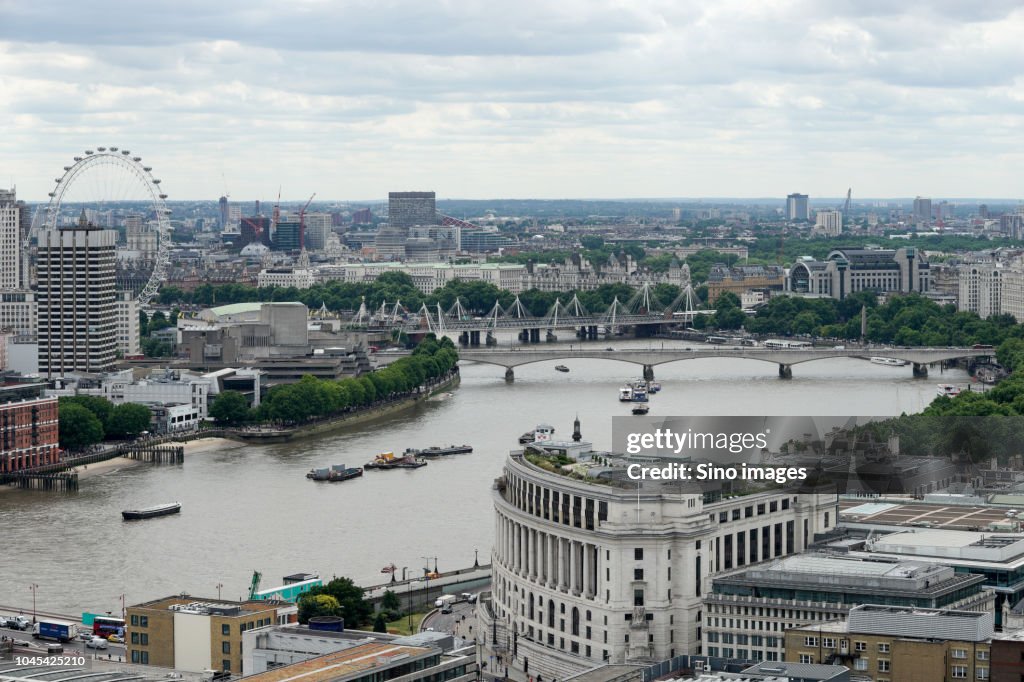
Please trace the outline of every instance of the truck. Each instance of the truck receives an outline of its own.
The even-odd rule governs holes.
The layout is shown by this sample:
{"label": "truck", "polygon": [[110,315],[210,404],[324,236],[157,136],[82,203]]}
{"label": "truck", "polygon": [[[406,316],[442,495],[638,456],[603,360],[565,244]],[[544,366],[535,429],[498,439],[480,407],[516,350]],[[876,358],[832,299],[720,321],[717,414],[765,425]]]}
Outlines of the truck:
{"label": "truck", "polygon": [[435,600],[435,606],[441,610],[441,613],[450,613],[457,599],[455,595],[444,595]]}
{"label": "truck", "polygon": [[77,625],[71,622],[47,618],[45,619],[40,619],[33,628],[33,637],[37,639],[49,639],[58,641],[63,643],[74,639]]}

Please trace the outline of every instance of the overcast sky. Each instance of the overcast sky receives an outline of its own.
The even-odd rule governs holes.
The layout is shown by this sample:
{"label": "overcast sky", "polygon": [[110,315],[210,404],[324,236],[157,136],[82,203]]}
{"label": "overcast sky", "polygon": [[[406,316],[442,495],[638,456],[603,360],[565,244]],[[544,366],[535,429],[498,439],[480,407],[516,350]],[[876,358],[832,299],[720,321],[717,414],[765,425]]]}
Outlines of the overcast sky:
{"label": "overcast sky", "polygon": [[215,198],[227,190],[237,200],[283,198],[384,198],[389,190],[435,190],[440,197],[781,197],[792,191],[836,197],[852,186],[854,196],[1021,197],[1024,150],[1024,8],[1019,0],[910,2],[745,0],[740,1],[466,0],[167,2],[0,0],[0,187],[16,181],[20,198],[43,199],[72,156],[100,145],[128,147],[152,165],[171,199]]}

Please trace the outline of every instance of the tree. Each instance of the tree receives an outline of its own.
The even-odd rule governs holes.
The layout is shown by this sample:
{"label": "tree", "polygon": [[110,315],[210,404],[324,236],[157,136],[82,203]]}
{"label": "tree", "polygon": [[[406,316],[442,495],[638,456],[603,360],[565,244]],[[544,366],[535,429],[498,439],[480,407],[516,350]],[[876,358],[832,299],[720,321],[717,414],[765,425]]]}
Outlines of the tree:
{"label": "tree", "polygon": [[209,411],[210,416],[218,422],[230,425],[241,423],[247,420],[249,415],[249,407],[247,399],[240,392],[228,390],[221,393],[214,399]]}
{"label": "tree", "polygon": [[390,590],[386,590],[383,595],[381,601],[381,608],[387,611],[396,612],[400,610],[401,606],[399,598],[396,593]]}
{"label": "tree", "polygon": [[62,407],[65,404],[77,404],[87,409],[95,415],[100,422],[102,427],[106,429],[114,408],[113,404],[105,398],[97,396],[81,395],[67,396],[59,398],[59,403]]}
{"label": "tree", "polygon": [[322,593],[329,595],[335,599],[339,605],[341,614],[347,623],[357,625],[368,623],[374,607],[364,599],[363,589],[355,584],[351,579],[343,577],[333,579],[322,588]]}
{"label": "tree", "polygon": [[373,632],[386,633],[387,630],[386,622],[382,613],[378,613],[374,619],[373,628]]}
{"label": "tree", "polygon": [[135,403],[124,403],[113,408],[105,429],[107,437],[120,438],[135,437],[149,428],[151,421],[151,411],[143,405]]}
{"label": "tree", "polygon": [[90,446],[102,441],[104,434],[103,426],[98,417],[88,409],[80,404],[72,402],[66,402],[62,400],[59,404],[59,441],[62,448],[70,450],[79,450]]}
{"label": "tree", "polygon": [[337,599],[329,594],[324,594],[319,592],[311,591],[311,592],[301,595],[298,602],[298,618],[300,623],[308,623],[309,619],[313,617],[324,616],[337,616],[341,615],[341,609]]}

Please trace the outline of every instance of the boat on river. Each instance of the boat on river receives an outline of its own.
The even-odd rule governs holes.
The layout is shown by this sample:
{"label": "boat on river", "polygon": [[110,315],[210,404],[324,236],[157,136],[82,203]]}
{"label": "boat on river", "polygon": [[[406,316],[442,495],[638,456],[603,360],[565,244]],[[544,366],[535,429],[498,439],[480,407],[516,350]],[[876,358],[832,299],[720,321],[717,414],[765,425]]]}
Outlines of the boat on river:
{"label": "boat on river", "polygon": [[444,447],[433,446],[419,450],[408,449],[405,454],[413,454],[422,457],[433,458],[450,455],[473,453],[473,446],[462,444],[464,445],[451,445]]}
{"label": "boat on river", "polygon": [[557,365],[555,368],[556,371],[562,372],[566,373],[570,371],[568,367],[564,365]]}
{"label": "boat on river", "polygon": [[139,520],[153,518],[161,516],[176,514],[180,512],[181,506],[179,502],[175,502],[139,509],[122,511],[122,516],[124,520]]}
{"label": "boat on river", "polygon": [[314,469],[306,474],[306,478],[317,481],[339,482],[362,476],[363,472],[362,468],[356,467],[350,467],[343,464],[339,465],[333,465],[329,468],[322,468]]}
{"label": "boat on river", "polygon": [[940,396],[944,396],[952,398],[958,396],[962,390],[959,386],[952,384],[938,384],[937,393]]}
{"label": "boat on river", "polygon": [[381,470],[394,469],[413,469],[423,467],[428,463],[414,454],[410,454],[408,452],[402,456],[397,456],[392,452],[387,452],[379,454],[370,462],[364,465],[364,469],[377,469]]}
{"label": "boat on river", "polygon": [[631,414],[641,416],[648,414],[649,410],[649,404],[644,402],[645,403],[637,403],[633,405]]}
{"label": "boat on river", "polygon": [[619,391],[619,402],[629,402],[633,401],[633,387],[628,385],[620,388]]}
{"label": "boat on river", "polygon": [[870,362],[881,365],[902,367],[909,363],[905,360],[895,358],[879,357],[871,357]]}

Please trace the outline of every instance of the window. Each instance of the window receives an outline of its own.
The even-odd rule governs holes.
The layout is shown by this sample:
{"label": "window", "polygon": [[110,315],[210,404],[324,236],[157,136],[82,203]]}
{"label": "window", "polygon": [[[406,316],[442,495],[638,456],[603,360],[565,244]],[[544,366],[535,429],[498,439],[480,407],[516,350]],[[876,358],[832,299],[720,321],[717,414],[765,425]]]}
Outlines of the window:
{"label": "window", "polygon": [[805,636],[804,641],[804,646],[814,647],[818,646],[818,641],[817,637]]}
{"label": "window", "polygon": [[139,623],[140,627],[148,627],[148,616],[140,616],[139,619]]}
{"label": "window", "polygon": [[225,654],[230,654],[231,652],[231,642],[227,641],[223,641],[225,642],[222,642],[222,653]]}
{"label": "window", "polygon": [[890,661],[887,659],[878,659],[878,672],[890,672]]}
{"label": "window", "polygon": [[858,658],[854,660],[854,669],[858,671],[868,671],[868,659],[864,658]]}
{"label": "window", "polygon": [[987,668],[980,667],[976,669],[976,678],[979,680],[989,680],[989,669]]}
{"label": "window", "polygon": [[141,633],[140,636],[140,644],[145,646],[149,644],[148,635],[148,633]]}
{"label": "window", "polygon": [[229,659],[226,659],[222,660],[222,670],[226,671],[230,671],[231,669],[231,662]]}
{"label": "window", "polygon": [[989,651],[985,650],[977,650],[977,660],[989,660]]}
{"label": "window", "polygon": [[754,507],[752,506],[747,506],[744,510],[744,516],[745,518],[749,518],[753,516],[754,511]]}
{"label": "window", "polygon": [[812,664],[815,662],[813,655],[803,654],[799,654],[799,663],[804,664]]}
{"label": "window", "polygon": [[951,668],[951,677],[954,679],[966,679],[967,675],[967,671],[966,666],[962,665],[953,665]]}
{"label": "window", "polygon": [[634,606],[644,606],[644,590],[638,589],[634,591]]}
{"label": "window", "polygon": [[890,653],[890,643],[879,643],[878,648],[879,653]]}
{"label": "window", "polygon": [[967,651],[964,649],[951,649],[951,657],[954,659],[967,659]]}
{"label": "window", "polygon": [[644,578],[644,570],[641,568],[637,568],[639,569],[634,569],[634,580],[643,580]]}
{"label": "window", "polygon": [[635,548],[634,551],[634,560],[640,561],[643,560],[643,548]]}
{"label": "window", "polygon": [[741,517],[741,510],[737,508],[738,509],[733,509],[731,514],[732,518],[732,520],[739,520]]}
{"label": "window", "polygon": [[136,615],[132,615],[130,618],[130,624],[133,626],[137,626],[139,623],[139,617]]}
{"label": "window", "polygon": [[822,646],[825,648],[835,648],[835,640],[830,637],[826,637],[822,639]]}
{"label": "window", "polygon": [[143,651],[141,652],[140,653],[140,663],[145,664],[149,664],[149,652],[147,651]]}
{"label": "window", "polygon": [[131,653],[131,662],[136,664],[140,662],[139,660],[139,656],[140,652],[134,649]]}
{"label": "window", "polygon": [[139,642],[139,637],[137,632],[132,632],[131,635],[131,643],[134,644],[138,644]]}
{"label": "window", "polygon": [[230,625],[228,624],[222,624],[222,635],[225,636],[229,636],[230,634]]}
{"label": "window", "polygon": [[866,651],[867,647],[867,643],[863,641],[856,641],[854,647],[855,651],[861,652]]}

